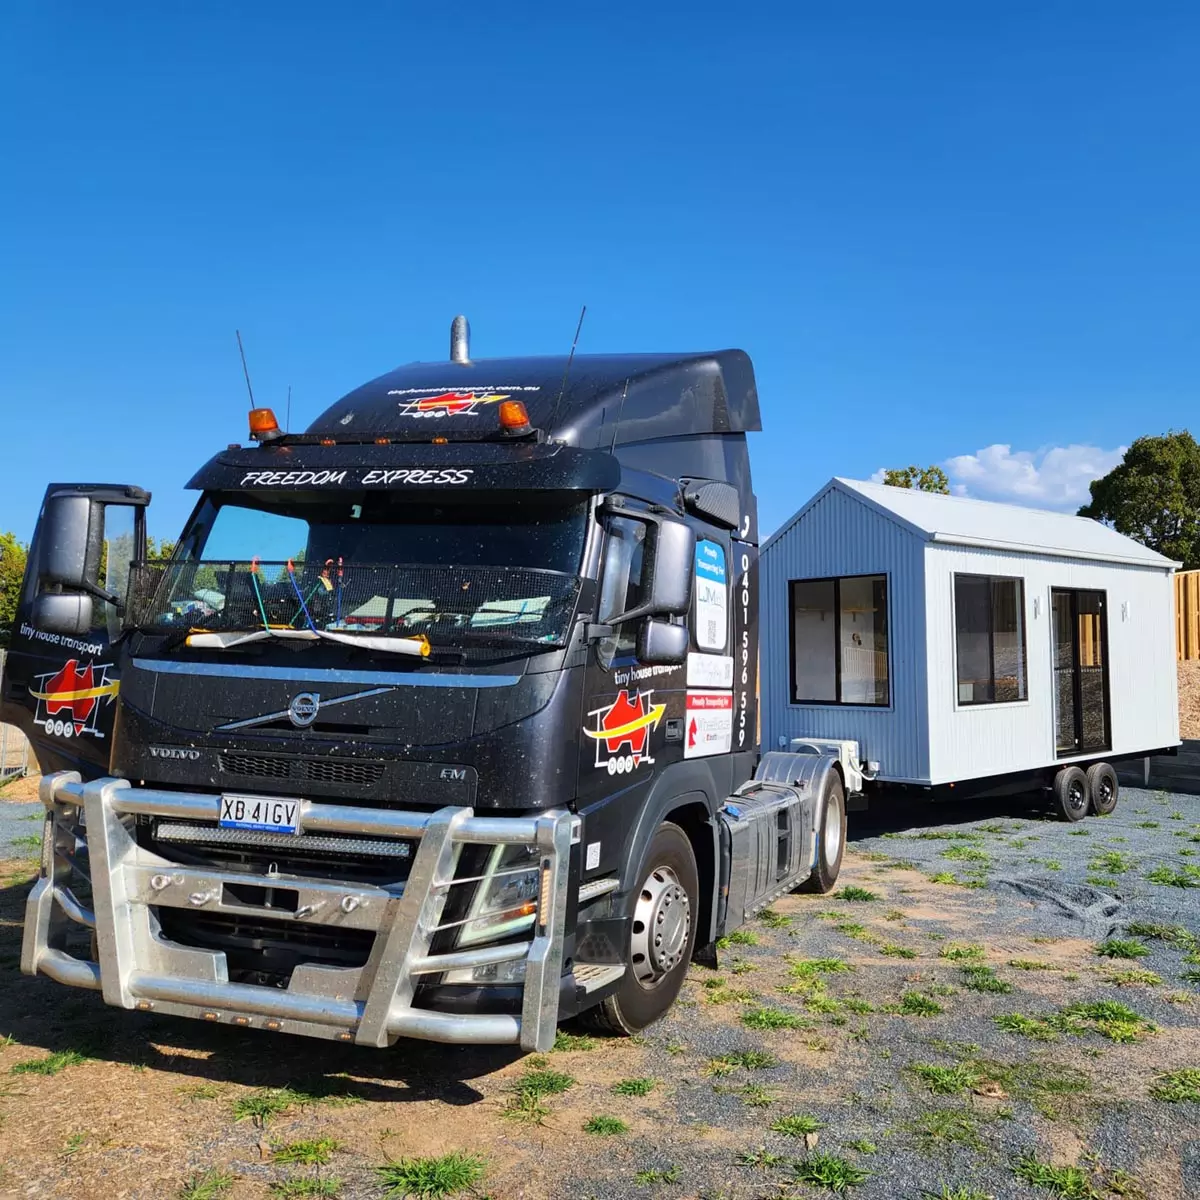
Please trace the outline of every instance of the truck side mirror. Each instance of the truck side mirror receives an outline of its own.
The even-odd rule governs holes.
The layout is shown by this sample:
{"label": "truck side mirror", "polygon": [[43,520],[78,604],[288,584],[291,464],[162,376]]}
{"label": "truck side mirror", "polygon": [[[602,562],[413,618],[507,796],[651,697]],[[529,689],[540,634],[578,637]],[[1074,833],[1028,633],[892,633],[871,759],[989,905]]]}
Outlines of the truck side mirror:
{"label": "truck side mirror", "polygon": [[637,657],[640,662],[651,665],[678,665],[686,662],[689,645],[689,636],[686,626],[647,618],[639,628],[637,642]]}
{"label": "truck side mirror", "polygon": [[103,543],[103,506],[94,503],[87,495],[60,494],[47,498],[42,521],[41,575],[44,580],[72,589],[85,590],[96,588]]}
{"label": "truck side mirror", "polygon": [[691,527],[679,521],[664,519],[652,527],[649,564],[650,571],[646,599],[641,607],[649,614],[678,616],[686,614],[690,606],[692,580],[694,573],[695,535]]}
{"label": "truck side mirror", "polygon": [[78,592],[53,593],[44,592],[36,597],[33,604],[33,624],[39,631],[75,637],[85,634],[91,629],[93,609],[92,596]]}

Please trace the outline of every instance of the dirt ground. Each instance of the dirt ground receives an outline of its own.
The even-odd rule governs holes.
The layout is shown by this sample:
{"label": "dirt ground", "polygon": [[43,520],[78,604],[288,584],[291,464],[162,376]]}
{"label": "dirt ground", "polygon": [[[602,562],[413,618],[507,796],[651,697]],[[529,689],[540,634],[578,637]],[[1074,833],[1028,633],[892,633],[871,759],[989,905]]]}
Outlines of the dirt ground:
{"label": "dirt ground", "polygon": [[1185,739],[1193,739],[1200,738],[1200,659],[1178,662],[1178,681],[1180,716],[1180,736]]}
{"label": "dirt ground", "polygon": [[[496,1200],[747,1199],[834,1195],[811,1179],[825,1177],[863,1200],[1022,1200],[1058,1196],[1186,1200],[1200,1183],[1199,891],[1164,882],[1163,870],[1184,881],[1200,847],[1200,800],[1127,790],[1115,816],[1069,827],[1019,802],[855,818],[839,891],[831,897],[788,895],[722,951],[720,971],[694,967],[674,1012],[636,1040],[563,1037],[553,1053],[534,1059],[506,1050],[400,1044],[388,1051],[370,1051],[110,1009],[95,995],[18,974],[20,920],[33,866],[25,860],[0,867],[0,1196],[207,1200],[321,1195],[362,1198],[389,1195],[381,1167],[455,1153],[479,1156],[483,1177],[461,1194]],[[411,1183],[423,1166],[408,1162],[400,1171],[414,1196],[461,1193]]]}

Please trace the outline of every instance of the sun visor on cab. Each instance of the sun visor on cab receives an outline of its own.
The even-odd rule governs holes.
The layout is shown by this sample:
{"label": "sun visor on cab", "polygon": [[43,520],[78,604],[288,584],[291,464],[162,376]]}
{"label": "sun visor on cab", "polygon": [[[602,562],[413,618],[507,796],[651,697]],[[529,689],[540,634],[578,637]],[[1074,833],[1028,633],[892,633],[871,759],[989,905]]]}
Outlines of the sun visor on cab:
{"label": "sun visor on cab", "polygon": [[449,489],[575,491],[601,494],[616,489],[622,472],[617,460],[605,452],[544,443],[479,443],[439,445],[401,444],[288,444],[285,440],[265,446],[229,449],[216,455],[190,479],[186,487],[197,490],[292,490],[315,491],[343,489],[443,491]]}

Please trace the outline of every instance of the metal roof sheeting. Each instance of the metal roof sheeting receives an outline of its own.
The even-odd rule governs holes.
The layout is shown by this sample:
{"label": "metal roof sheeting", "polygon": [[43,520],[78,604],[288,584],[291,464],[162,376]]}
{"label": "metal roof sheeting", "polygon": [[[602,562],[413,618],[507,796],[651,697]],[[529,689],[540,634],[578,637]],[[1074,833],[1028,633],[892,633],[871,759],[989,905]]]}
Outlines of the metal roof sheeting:
{"label": "metal roof sheeting", "polygon": [[831,489],[851,496],[891,518],[925,541],[994,549],[1015,553],[1046,555],[1166,569],[1181,565],[1094,520],[1055,512],[836,477],[764,544],[764,549],[802,517],[805,512]]}

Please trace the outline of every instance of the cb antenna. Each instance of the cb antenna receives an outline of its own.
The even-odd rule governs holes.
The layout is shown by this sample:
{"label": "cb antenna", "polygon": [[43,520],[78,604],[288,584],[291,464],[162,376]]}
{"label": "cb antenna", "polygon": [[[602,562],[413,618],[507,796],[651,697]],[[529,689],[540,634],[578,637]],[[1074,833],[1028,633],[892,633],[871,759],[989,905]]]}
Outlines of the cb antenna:
{"label": "cb antenna", "polygon": [[256,408],[243,345],[240,330],[235,330],[237,340],[246,383],[249,395],[251,408]]}
{"label": "cb antenna", "polygon": [[559,408],[564,395],[569,373],[586,313],[586,303],[582,307],[574,337],[565,367],[559,394],[555,403],[552,420],[552,427],[556,425]]}
{"label": "cb antenna", "polygon": [[285,426],[285,432],[290,432],[290,418],[291,396],[292,387],[289,383],[288,387],[287,398],[287,412]]}

